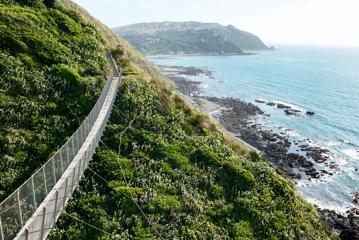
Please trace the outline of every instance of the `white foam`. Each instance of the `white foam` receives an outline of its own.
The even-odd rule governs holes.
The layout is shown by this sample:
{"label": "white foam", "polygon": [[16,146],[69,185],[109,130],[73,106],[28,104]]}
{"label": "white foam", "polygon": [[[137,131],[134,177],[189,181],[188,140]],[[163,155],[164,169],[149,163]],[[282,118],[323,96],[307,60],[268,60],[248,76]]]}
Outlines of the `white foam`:
{"label": "white foam", "polygon": [[302,112],[305,112],[305,109],[302,108],[297,105],[290,103],[282,101],[272,101],[277,104],[280,103],[278,104],[283,104],[283,105],[291,107],[293,110],[298,110]]}
{"label": "white foam", "polygon": [[285,134],[286,132],[287,136],[292,137],[301,137],[301,134],[292,129],[285,129]]}
{"label": "white foam", "polygon": [[359,160],[359,150],[350,148],[351,149],[346,149],[342,151],[345,155],[349,157],[354,159]]}
{"label": "white foam", "polygon": [[313,197],[311,197],[305,196],[306,200],[318,206],[323,209],[326,209],[334,211],[341,214],[346,215],[346,212],[353,206],[349,204],[347,205],[333,203],[327,202],[329,201],[324,201],[321,199]]}
{"label": "white foam", "polygon": [[209,85],[205,83],[202,83],[201,86],[203,89],[209,89]]}
{"label": "white foam", "polygon": [[327,142],[326,140],[325,145],[331,147],[338,146],[339,145],[337,141],[331,140],[328,141]]}
{"label": "white foam", "polygon": [[337,164],[341,170],[342,166],[343,167],[348,165],[349,163],[346,159],[342,158],[338,157],[340,158],[336,158],[335,160],[335,164]]}

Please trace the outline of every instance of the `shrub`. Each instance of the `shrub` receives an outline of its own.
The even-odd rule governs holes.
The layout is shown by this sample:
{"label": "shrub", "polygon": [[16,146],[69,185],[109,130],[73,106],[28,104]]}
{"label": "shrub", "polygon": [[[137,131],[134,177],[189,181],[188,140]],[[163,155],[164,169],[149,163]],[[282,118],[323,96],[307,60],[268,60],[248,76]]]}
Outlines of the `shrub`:
{"label": "shrub", "polygon": [[36,64],[32,57],[28,55],[24,54],[20,54],[19,57],[22,62],[27,66],[30,68],[35,67],[35,63]]}
{"label": "shrub", "polygon": [[54,18],[60,29],[65,32],[72,34],[77,34],[81,32],[81,26],[70,17],[67,15],[57,10],[56,10],[52,12]]}
{"label": "shrub", "polygon": [[252,150],[249,154],[250,158],[253,162],[257,162],[260,161],[260,157],[257,152],[253,151]]}
{"label": "shrub", "polygon": [[157,212],[165,212],[167,211],[179,209],[181,206],[181,204],[178,199],[177,196],[169,195],[158,195],[155,199],[150,205],[150,209]]}
{"label": "shrub", "polygon": [[74,85],[78,86],[81,78],[76,69],[74,69],[65,65],[61,64],[62,65],[58,65],[55,71],[56,71],[56,75],[55,76],[62,80],[66,80],[64,81],[71,84],[69,85]]}
{"label": "shrub", "polygon": [[100,75],[102,72],[100,68],[99,64],[93,61],[89,61],[86,65],[85,67],[84,74],[87,75]]}
{"label": "shrub", "polygon": [[222,186],[216,184],[212,186],[209,193],[209,196],[215,199],[221,198],[223,196],[224,192],[224,190]]}
{"label": "shrub", "polygon": [[40,34],[30,34],[25,37],[24,42],[28,45],[31,52],[37,59],[40,62],[48,65],[60,63],[66,63],[68,60],[67,56],[70,55],[70,50],[60,43],[59,44],[59,40],[53,37]]}
{"label": "shrub", "polygon": [[115,60],[119,60],[124,54],[124,51],[123,46],[119,45],[115,48],[113,48],[110,50],[112,55]]}
{"label": "shrub", "polygon": [[255,235],[253,234],[253,230],[251,225],[249,222],[245,221],[241,221],[240,223],[235,224],[234,228],[235,234],[235,240],[250,240],[255,239]]}
{"label": "shrub", "polygon": [[173,168],[177,168],[186,171],[190,171],[191,169],[191,165],[187,156],[183,155],[184,154],[179,151],[178,152],[177,146],[169,146],[165,147],[161,155],[172,167]]}
{"label": "shrub", "polygon": [[190,160],[195,163],[198,163],[204,166],[210,166],[212,167],[219,166],[222,162],[217,154],[207,147],[200,147],[190,156]]}
{"label": "shrub", "polygon": [[46,7],[50,8],[54,8],[56,4],[56,0],[44,0],[44,3]]}
{"label": "shrub", "polygon": [[33,7],[38,6],[42,4],[42,0],[16,0],[17,3],[21,5],[29,6]]}

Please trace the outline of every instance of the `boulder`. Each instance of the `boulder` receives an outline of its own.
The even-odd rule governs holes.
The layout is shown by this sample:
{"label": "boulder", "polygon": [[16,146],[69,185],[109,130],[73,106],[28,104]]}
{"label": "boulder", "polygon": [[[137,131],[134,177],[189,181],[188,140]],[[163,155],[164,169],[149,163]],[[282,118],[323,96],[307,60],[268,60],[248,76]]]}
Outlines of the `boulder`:
{"label": "boulder", "polygon": [[291,109],[285,109],[284,111],[286,115],[299,115],[297,114],[298,112]]}
{"label": "boulder", "polygon": [[255,102],[260,103],[266,103],[266,101],[262,99],[256,99]]}
{"label": "boulder", "polygon": [[290,109],[291,107],[287,105],[281,103],[277,103],[277,108],[282,109]]}
{"label": "boulder", "polygon": [[307,111],[306,114],[309,115],[314,115],[316,114],[312,111]]}

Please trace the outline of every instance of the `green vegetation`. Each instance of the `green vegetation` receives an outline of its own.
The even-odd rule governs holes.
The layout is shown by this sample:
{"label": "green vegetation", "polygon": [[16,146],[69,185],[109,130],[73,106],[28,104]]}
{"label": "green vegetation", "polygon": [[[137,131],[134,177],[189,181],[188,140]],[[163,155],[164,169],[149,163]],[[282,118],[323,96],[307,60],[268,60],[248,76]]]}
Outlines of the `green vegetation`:
{"label": "green vegetation", "polygon": [[[239,155],[231,148],[226,145],[223,135],[207,122],[208,120],[192,110],[179,101],[177,96],[155,82],[147,83],[129,77],[123,84],[103,140],[105,144],[99,148],[89,167],[109,182],[103,180],[88,170],[86,176],[65,211],[116,236],[120,239],[157,239],[154,226],[164,239],[184,238],[189,239],[325,239],[325,234],[314,208],[298,196],[293,185],[275,173],[267,164],[254,153]],[[67,216],[63,216],[52,234],[52,239],[107,239],[105,234],[75,221]],[[152,223],[152,227],[131,199],[137,202]]]}
{"label": "green vegetation", "polygon": [[79,120],[83,119],[91,109],[97,98],[102,88],[107,70],[107,64],[102,46],[102,39],[94,26],[84,21],[78,13],[59,6],[49,9],[45,6],[55,7],[52,1],[45,1],[46,6],[40,0],[1,1],[0,6],[0,139],[0,201],[15,189],[49,158],[53,152],[57,150],[76,129],[79,125]]}
{"label": "green vegetation", "polygon": [[[207,118],[190,108],[173,90],[160,74],[129,45],[68,0],[63,0],[53,7],[40,1],[1,1],[0,8],[1,75],[0,156],[0,186],[2,199],[16,187],[48,158],[73,132],[92,107],[102,87],[107,66],[101,46],[110,47],[117,62],[127,74],[123,82],[101,145],[98,149],[90,166],[98,175],[89,170],[66,208],[66,212],[83,221],[112,234],[114,239],[158,239],[160,234],[163,239],[326,239],[327,235],[314,208],[300,197],[291,183],[279,175],[262,159],[255,153],[248,153],[237,143],[230,139]],[[51,234],[50,239],[111,239],[106,233],[90,227],[66,215],[62,215],[56,227]]]}

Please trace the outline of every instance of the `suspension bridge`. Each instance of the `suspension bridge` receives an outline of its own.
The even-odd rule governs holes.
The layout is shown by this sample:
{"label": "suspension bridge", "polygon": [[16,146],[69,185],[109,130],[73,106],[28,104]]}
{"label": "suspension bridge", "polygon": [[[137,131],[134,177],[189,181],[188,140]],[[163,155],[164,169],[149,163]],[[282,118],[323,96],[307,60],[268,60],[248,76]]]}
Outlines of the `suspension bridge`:
{"label": "suspension bridge", "polygon": [[111,69],[103,90],[92,110],[77,130],[57,152],[40,168],[26,181],[0,204],[0,240],[8,240],[12,239],[31,240],[45,239],[48,235],[63,211],[68,201],[71,197],[91,159],[99,143],[112,110],[113,105],[117,94],[122,73],[118,71],[110,52],[108,50],[106,54],[109,61]]}

